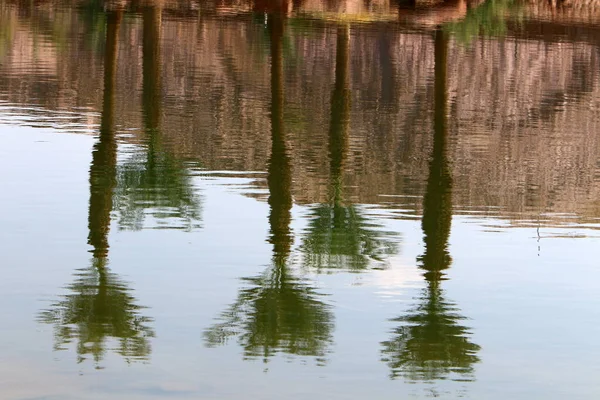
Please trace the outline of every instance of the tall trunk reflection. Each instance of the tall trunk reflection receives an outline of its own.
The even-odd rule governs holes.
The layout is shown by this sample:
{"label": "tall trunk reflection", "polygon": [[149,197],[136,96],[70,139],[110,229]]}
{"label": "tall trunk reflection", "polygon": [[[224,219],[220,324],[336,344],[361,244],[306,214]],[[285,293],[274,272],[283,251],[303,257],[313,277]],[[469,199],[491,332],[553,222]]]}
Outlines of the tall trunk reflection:
{"label": "tall trunk reflection", "polygon": [[447,247],[451,229],[452,211],[452,179],[447,158],[447,123],[446,118],[447,92],[446,88],[447,74],[447,49],[448,41],[445,33],[440,30],[435,36],[434,106],[434,134],[433,147],[423,207],[422,227],[424,235],[425,253],[420,259],[428,282],[438,282],[442,277],[442,272],[450,266],[451,260]]}
{"label": "tall trunk reflection", "polygon": [[158,131],[160,123],[161,99],[161,62],[160,53],[161,39],[162,17],[162,9],[155,6],[149,6],[143,9],[143,61],[142,65],[143,71],[143,91],[142,95],[144,123],[147,133],[151,136],[150,143],[158,139]]}
{"label": "tall trunk reflection", "polygon": [[330,203],[316,206],[313,211],[302,247],[305,263],[309,267],[319,270],[335,268],[357,271],[363,270],[371,265],[384,263],[385,259],[397,252],[396,235],[390,232],[381,231],[381,227],[367,217],[361,208],[351,204],[345,204],[344,193],[344,169],[348,151],[349,141],[348,134],[350,118],[351,95],[349,87],[349,56],[350,43],[349,26],[338,26],[337,35],[335,81],[331,98],[331,115],[329,132],[330,180]]}
{"label": "tall trunk reflection", "polygon": [[268,171],[269,204],[271,209],[269,220],[271,231],[271,242],[273,246],[277,265],[285,265],[287,260],[293,240],[290,229],[292,201],[291,188],[291,166],[289,154],[286,148],[283,118],[284,107],[283,78],[283,18],[278,14],[270,14],[271,21],[269,25],[271,60],[271,135],[272,143]]}
{"label": "tall trunk reflection", "polygon": [[237,301],[221,316],[221,321],[205,331],[205,339],[208,346],[224,344],[230,337],[237,336],[239,344],[244,348],[244,358],[262,358],[265,363],[277,352],[314,357],[320,362],[324,361],[328,345],[332,342],[333,316],[326,304],[319,300],[319,296],[309,284],[296,278],[290,269],[289,260],[293,239],[290,227],[292,203],[291,186],[291,161],[286,146],[283,119],[284,104],[283,89],[283,55],[282,46],[284,21],[280,13],[272,13],[267,17],[271,46],[271,128],[272,147],[268,170],[270,242],[273,246],[272,265],[260,276],[244,279],[246,286],[240,290]]}
{"label": "tall trunk reflection", "polygon": [[116,83],[117,55],[119,29],[122,15],[121,11],[109,12],[107,20],[107,29],[104,80],[104,96],[99,139],[94,147],[90,172],[90,192],[88,225],[89,231],[88,242],[92,247],[93,260],[90,267],[78,271],[76,281],[67,287],[71,292],[62,300],[52,305],[50,309],[42,312],[39,318],[43,322],[55,325],[55,350],[61,350],[73,341],[77,341],[78,362],[84,361],[88,355],[92,356],[98,366],[109,348],[109,337],[114,339],[119,343],[113,350],[129,360],[147,359],[151,350],[148,338],[155,334],[148,324],[152,320],[139,314],[141,307],[136,305],[130,289],[113,273],[107,267],[109,229],[110,229],[113,194],[116,184],[117,158],[117,146],[114,130],[114,102]]}
{"label": "tall trunk reflection", "polygon": [[105,258],[108,253],[108,235],[110,227],[110,216],[112,209],[112,201],[114,189],[116,185],[117,144],[114,135],[114,103],[116,83],[117,58],[118,48],[118,38],[121,16],[121,12],[109,14],[107,21],[104,75],[104,95],[99,138],[94,147],[90,172],[90,193],[88,223],[89,234],[88,242],[93,248],[93,254],[95,258]]}
{"label": "tall trunk reflection", "polygon": [[452,180],[447,155],[447,129],[446,115],[447,93],[446,85],[447,53],[448,40],[442,31],[437,31],[435,36],[434,141],[424,202],[422,225],[424,236],[424,254],[417,259],[423,270],[427,285],[418,299],[420,304],[405,315],[394,320],[403,324],[394,330],[392,340],[383,342],[382,359],[391,367],[391,378],[402,376],[410,380],[423,380],[428,381],[450,377],[463,380],[472,378],[473,365],[480,360],[476,355],[480,347],[470,341],[470,333],[468,328],[460,324],[465,319],[455,305],[445,299],[440,283],[443,279],[443,271],[450,267],[451,259],[448,248],[452,216]]}
{"label": "tall trunk reflection", "polygon": [[142,108],[146,150],[145,155],[137,155],[130,158],[120,167],[118,176],[119,184],[117,188],[117,206],[120,216],[119,224],[123,229],[138,230],[149,225],[147,221],[148,217],[155,222],[154,227],[162,228],[191,230],[200,226],[201,214],[201,199],[195,191],[189,172],[184,162],[166,147],[165,138],[161,131],[161,117],[162,111],[161,47],[162,9],[151,4],[143,9],[143,56],[142,65],[143,71]]}
{"label": "tall trunk reflection", "polygon": [[343,203],[343,175],[344,167],[347,155],[348,143],[348,131],[350,115],[350,104],[351,98],[349,88],[349,44],[350,42],[348,26],[340,26],[337,32],[335,73],[335,81],[331,99],[331,113],[329,133],[330,172],[333,191],[333,204],[339,209]]}

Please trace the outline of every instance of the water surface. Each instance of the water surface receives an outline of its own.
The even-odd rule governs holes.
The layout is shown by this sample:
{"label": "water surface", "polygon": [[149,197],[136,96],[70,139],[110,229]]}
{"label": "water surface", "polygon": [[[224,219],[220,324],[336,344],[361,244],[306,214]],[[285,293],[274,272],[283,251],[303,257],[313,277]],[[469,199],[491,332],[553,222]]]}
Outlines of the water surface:
{"label": "water surface", "polygon": [[597,257],[600,240],[600,148],[599,15],[594,7],[501,0],[423,4],[368,2],[26,2],[0,0],[0,217],[1,308],[5,326],[0,335],[0,383],[3,399],[251,399],[298,398],[596,399],[600,392],[599,306]]}

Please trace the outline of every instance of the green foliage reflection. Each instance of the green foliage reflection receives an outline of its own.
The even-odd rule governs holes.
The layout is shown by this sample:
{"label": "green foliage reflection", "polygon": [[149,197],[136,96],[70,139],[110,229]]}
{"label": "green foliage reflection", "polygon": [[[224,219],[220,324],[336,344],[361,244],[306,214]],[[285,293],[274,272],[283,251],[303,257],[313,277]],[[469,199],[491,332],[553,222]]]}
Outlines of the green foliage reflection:
{"label": "green foliage reflection", "polygon": [[260,276],[245,279],[244,281],[248,286],[240,290],[237,300],[220,317],[220,322],[207,329],[204,334],[206,344],[210,347],[225,344],[231,337],[237,337],[238,343],[243,349],[245,358],[250,359],[262,358],[265,363],[277,353],[292,355],[316,357],[320,362],[324,362],[328,347],[332,341],[333,317],[327,305],[318,299],[319,295],[309,284],[294,277],[288,266],[274,261],[272,266]]}
{"label": "green foliage reflection", "polygon": [[201,213],[201,198],[196,192],[191,179],[184,165],[180,160],[168,153],[149,148],[148,153],[144,159],[130,159],[118,167],[117,180],[118,184],[115,191],[115,207],[119,215],[119,225],[122,229],[133,230],[143,229],[146,218],[151,217],[158,222],[158,227],[189,230],[200,227]]}
{"label": "green foliage reflection", "polygon": [[[101,362],[108,350],[114,351],[130,361],[148,360],[151,350],[149,339],[155,335],[150,325],[152,319],[141,315],[142,307],[136,305],[130,289],[120,279],[105,266],[106,260],[102,258],[95,258],[89,268],[78,270],[75,282],[67,287],[69,293],[60,301],[51,305],[50,309],[41,313],[39,318],[41,322],[54,325],[55,343],[55,350],[64,350],[69,343],[77,342],[76,347],[78,362],[82,362],[90,355],[96,363]],[[114,338],[118,344],[115,348],[109,348],[110,344],[109,338]]]}
{"label": "green foliage reflection", "polygon": [[282,45],[283,19],[278,13],[269,14],[269,30],[271,42],[271,92],[272,100],[271,111],[272,145],[268,171],[269,203],[271,210],[269,217],[270,233],[270,243],[274,246],[271,264],[264,273],[258,276],[244,279],[246,286],[240,290],[237,301],[221,315],[220,322],[207,329],[204,334],[206,344],[211,347],[223,344],[235,336],[244,351],[244,357],[249,359],[262,358],[264,362],[277,353],[314,357],[323,362],[329,345],[333,328],[333,316],[326,304],[319,300],[319,294],[309,285],[294,276],[289,265],[289,257],[293,239],[290,228],[292,203],[291,188],[291,161],[286,148],[283,124],[283,78]]}
{"label": "green foliage reflection", "polygon": [[428,286],[417,299],[419,303],[404,316],[391,320],[400,324],[393,332],[393,336],[391,340],[383,342],[382,360],[387,363],[391,370],[390,374],[391,378],[402,377],[414,381],[420,380],[429,381],[445,379],[453,374],[459,379],[470,379],[473,372],[473,365],[479,361],[477,354],[480,347],[469,340],[469,329],[460,323],[466,318],[460,315],[460,310],[453,304],[444,298],[442,289],[436,284],[430,282]]}
{"label": "green foliage reflection", "polygon": [[115,193],[116,209],[119,214],[119,224],[122,229],[138,230],[143,228],[146,218],[150,217],[157,221],[158,227],[189,230],[200,226],[201,212],[201,198],[196,192],[186,164],[167,149],[160,127],[161,119],[161,62],[160,51],[162,19],[161,9],[156,7],[147,7],[143,12],[143,100],[142,104],[146,137],[146,154],[132,156],[118,168],[117,185]]}
{"label": "green foliage reflection", "polygon": [[405,315],[392,321],[402,324],[393,330],[392,339],[382,343],[382,359],[390,367],[392,379],[401,376],[409,380],[422,380],[429,381],[443,379],[457,374],[462,379],[469,379],[473,372],[473,365],[479,361],[477,354],[480,347],[470,341],[470,330],[460,323],[466,318],[461,316],[458,308],[444,298],[444,293],[440,286],[444,272],[451,264],[451,258],[447,248],[451,229],[452,209],[452,180],[447,155],[446,112],[446,64],[447,40],[443,32],[439,31],[436,33],[435,54],[435,90],[434,143],[426,190],[422,223],[425,246],[424,254],[417,259],[423,269],[427,285],[418,299],[418,304]]}
{"label": "green foliage reflection", "polygon": [[342,205],[334,203],[316,206],[311,214],[306,236],[303,242],[304,261],[306,266],[321,271],[329,269],[340,269],[352,271],[361,271],[373,265],[383,265],[387,257],[396,254],[398,246],[394,240],[394,233],[381,230],[381,226],[373,222],[363,214],[363,210],[357,205]]}
{"label": "green foliage reflection", "polygon": [[331,102],[331,116],[329,134],[330,170],[331,182],[331,202],[314,207],[301,249],[303,250],[305,266],[319,270],[328,269],[343,269],[353,271],[360,271],[372,265],[374,261],[382,264],[388,256],[395,254],[398,250],[394,233],[381,231],[381,226],[371,221],[359,206],[345,204],[343,197],[343,173],[348,147],[348,128],[350,117],[349,62],[349,26],[340,26],[337,35],[335,82]]}
{"label": "green foliage reflection", "polygon": [[[104,98],[99,139],[94,147],[90,172],[90,193],[88,223],[89,232],[88,242],[92,247],[93,258],[90,267],[78,270],[75,282],[66,288],[70,292],[39,315],[40,322],[54,325],[56,351],[64,348],[70,343],[77,342],[76,347],[79,363],[91,356],[98,366],[109,349],[131,361],[148,359],[151,351],[149,339],[155,335],[150,325],[151,319],[140,314],[142,307],[136,305],[132,292],[120,278],[108,269],[108,237],[110,226],[113,194],[116,184],[117,145],[113,127],[116,64],[118,44],[117,40],[121,17],[121,11],[110,12],[107,21],[107,32],[104,80]],[[112,338],[119,344],[114,348],[109,348]]]}
{"label": "green foliage reflection", "polygon": [[465,43],[469,43],[475,38],[481,35],[501,37],[505,35],[507,30],[507,20],[510,15],[520,12],[521,8],[521,3],[517,0],[487,0],[477,7],[469,8],[465,16],[462,20],[455,22],[450,22],[444,26],[444,30],[452,34],[459,41]]}

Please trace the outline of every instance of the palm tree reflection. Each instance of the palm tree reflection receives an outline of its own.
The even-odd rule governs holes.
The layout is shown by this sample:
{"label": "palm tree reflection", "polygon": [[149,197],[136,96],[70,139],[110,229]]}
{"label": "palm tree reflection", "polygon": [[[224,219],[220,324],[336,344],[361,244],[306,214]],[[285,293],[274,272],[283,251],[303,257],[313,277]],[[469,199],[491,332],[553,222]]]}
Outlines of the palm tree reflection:
{"label": "palm tree reflection", "polygon": [[435,97],[434,120],[434,144],[426,190],[422,223],[425,248],[424,253],[418,260],[423,270],[427,285],[418,299],[419,304],[404,316],[394,319],[400,326],[394,330],[392,339],[383,343],[382,358],[390,366],[392,378],[402,376],[410,380],[423,380],[428,381],[444,379],[450,376],[471,379],[473,371],[473,365],[479,361],[477,354],[480,347],[470,341],[470,333],[468,328],[462,325],[464,318],[456,306],[444,298],[444,293],[440,286],[445,270],[450,267],[452,261],[448,249],[448,241],[451,229],[452,209],[452,199],[451,195],[452,181],[446,153],[446,62],[447,40],[443,32],[437,31],[435,42]]}
{"label": "palm tree reflection", "polygon": [[244,357],[252,359],[261,357],[266,362],[277,353],[315,357],[322,362],[332,340],[333,316],[327,305],[318,299],[318,295],[313,288],[293,275],[289,265],[290,254],[293,238],[290,228],[292,202],[291,189],[291,162],[286,148],[283,121],[283,78],[282,41],[284,21],[279,13],[271,13],[268,17],[268,25],[271,42],[271,87],[272,103],[271,108],[272,148],[268,171],[270,240],[273,246],[272,265],[260,276],[245,279],[246,287],[240,290],[237,301],[221,316],[221,322],[205,330],[205,339],[208,346],[222,345],[231,337],[237,337],[244,351]]}
{"label": "palm tree reflection", "polygon": [[154,5],[143,9],[143,116],[146,135],[146,154],[136,154],[119,166],[117,178],[118,182],[115,195],[117,209],[119,213],[119,224],[122,229],[137,230],[142,229],[148,217],[154,219],[158,227],[190,230],[200,226],[201,212],[200,198],[194,189],[187,167],[183,161],[166,148],[164,138],[160,130],[161,118],[161,62],[160,53],[162,18],[162,10]]}
{"label": "palm tree reflection", "polygon": [[360,271],[370,266],[374,261],[381,265],[387,258],[397,252],[397,239],[393,233],[381,231],[381,226],[369,220],[360,207],[352,204],[345,204],[343,190],[343,174],[348,148],[348,129],[350,117],[349,63],[349,26],[339,26],[337,35],[335,82],[332,94],[329,139],[331,198],[329,203],[316,206],[313,210],[302,248],[306,266],[320,270],[328,268],[338,268],[353,271]]}
{"label": "palm tree reflection", "polygon": [[40,315],[41,322],[55,325],[55,349],[60,350],[73,341],[77,342],[76,348],[79,362],[84,361],[89,354],[97,364],[102,360],[109,346],[109,337],[114,339],[119,343],[113,350],[128,360],[144,360],[149,357],[151,350],[149,338],[155,335],[149,324],[151,319],[140,314],[142,307],[136,305],[130,289],[121,281],[119,277],[108,269],[108,237],[110,226],[113,194],[116,184],[117,145],[114,133],[114,101],[118,38],[121,16],[121,10],[108,13],[104,81],[104,98],[99,139],[94,147],[90,172],[90,192],[88,226],[89,230],[88,242],[92,247],[93,258],[90,266],[77,272],[75,282],[68,286],[69,294]]}

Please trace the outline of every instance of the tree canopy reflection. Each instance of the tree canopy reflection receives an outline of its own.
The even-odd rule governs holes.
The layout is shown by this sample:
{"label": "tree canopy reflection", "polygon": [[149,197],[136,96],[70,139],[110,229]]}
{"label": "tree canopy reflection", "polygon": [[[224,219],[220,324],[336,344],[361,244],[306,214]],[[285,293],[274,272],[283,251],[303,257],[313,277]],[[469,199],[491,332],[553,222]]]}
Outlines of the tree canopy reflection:
{"label": "tree canopy reflection", "polygon": [[122,229],[139,230],[143,228],[148,217],[153,218],[158,228],[181,229],[190,230],[200,226],[201,214],[201,199],[194,188],[188,167],[184,161],[170,152],[160,129],[161,119],[161,62],[160,53],[162,17],[161,8],[152,6],[143,9],[143,86],[142,101],[144,125],[146,135],[145,154],[136,153],[119,166],[117,177],[118,184],[115,192],[116,208],[119,214],[119,224]]}
{"label": "tree canopy reflection", "polygon": [[392,320],[402,325],[394,329],[392,338],[388,341],[383,342],[382,359],[390,366],[392,379],[401,376],[409,380],[421,380],[430,381],[454,377],[462,379],[471,379],[473,372],[473,365],[479,361],[477,354],[480,347],[470,341],[470,333],[468,328],[462,325],[464,318],[456,306],[444,298],[444,293],[440,286],[444,272],[451,264],[451,257],[448,251],[448,241],[451,229],[452,209],[452,179],[446,153],[447,142],[446,131],[446,58],[447,40],[443,32],[438,31],[436,35],[435,52],[435,79],[434,142],[424,202],[422,225],[424,236],[425,252],[417,260],[423,270],[427,285],[417,300],[418,304],[405,315]]}
{"label": "tree canopy reflection", "polygon": [[329,133],[330,175],[330,203],[315,206],[311,214],[309,223],[302,246],[305,266],[319,270],[330,269],[343,269],[353,271],[361,271],[374,263],[381,265],[385,259],[398,251],[397,238],[394,233],[383,231],[380,225],[370,220],[364,213],[360,206],[345,203],[343,189],[343,172],[348,149],[348,128],[350,117],[349,60],[349,26],[339,26],[337,33],[335,83],[331,98],[331,115]]}
{"label": "tree canopy reflection", "polygon": [[290,227],[292,202],[291,187],[291,161],[286,147],[283,120],[283,72],[282,39],[284,23],[281,13],[271,12],[268,16],[268,26],[271,43],[271,127],[272,147],[268,170],[270,242],[273,246],[273,256],[270,265],[265,272],[258,276],[244,279],[245,287],[240,290],[236,301],[221,315],[220,322],[207,329],[204,334],[206,343],[210,347],[226,343],[229,338],[236,337],[244,352],[244,357],[249,359],[262,358],[264,362],[277,353],[314,357],[320,362],[324,362],[328,347],[332,340],[333,316],[328,306],[319,299],[319,295],[310,285],[294,276],[289,261],[293,238]]}
{"label": "tree canopy reflection", "polygon": [[[76,341],[76,348],[79,363],[91,356],[98,366],[108,351],[112,350],[131,361],[148,359],[151,351],[149,339],[155,335],[150,325],[151,319],[140,314],[142,307],[136,305],[132,292],[122,280],[108,269],[108,240],[113,202],[113,194],[116,184],[117,145],[114,133],[114,102],[116,63],[118,44],[118,35],[121,18],[121,10],[108,13],[104,81],[104,98],[99,139],[94,147],[90,172],[90,192],[88,225],[89,231],[88,242],[92,247],[93,258],[89,267],[77,271],[75,282],[67,287],[69,293],[40,314],[39,321],[55,325],[55,349],[59,350]],[[115,348],[109,348],[111,337],[118,343]]]}

